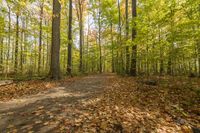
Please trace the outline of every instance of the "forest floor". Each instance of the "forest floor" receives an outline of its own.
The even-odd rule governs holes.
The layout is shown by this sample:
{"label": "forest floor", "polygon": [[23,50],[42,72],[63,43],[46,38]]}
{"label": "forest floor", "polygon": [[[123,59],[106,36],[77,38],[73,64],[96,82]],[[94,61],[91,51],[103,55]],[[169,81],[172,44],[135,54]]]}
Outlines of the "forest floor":
{"label": "forest floor", "polygon": [[9,132],[13,133],[17,132],[22,133],[50,133],[54,132],[73,133],[133,133],[155,132],[162,133],[192,133],[192,130],[197,132],[200,127],[200,79],[196,78],[170,77],[140,77],[136,78],[130,77],[123,77],[112,74],[99,74],[87,76],[65,79],[58,81],[24,81],[3,86],[0,87],[0,133],[5,133]]}

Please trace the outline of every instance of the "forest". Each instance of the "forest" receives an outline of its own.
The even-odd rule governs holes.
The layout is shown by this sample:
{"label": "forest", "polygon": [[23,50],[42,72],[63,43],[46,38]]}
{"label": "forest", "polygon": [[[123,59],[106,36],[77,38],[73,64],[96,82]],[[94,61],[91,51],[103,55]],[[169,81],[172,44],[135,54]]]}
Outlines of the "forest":
{"label": "forest", "polygon": [[200,0],[0,0],[0,132],[5,133],[23,133],[27,132],[32,133],[36,132],[43,133],[59,132],[80,133],[155,133],[200,133],[200,35]]}

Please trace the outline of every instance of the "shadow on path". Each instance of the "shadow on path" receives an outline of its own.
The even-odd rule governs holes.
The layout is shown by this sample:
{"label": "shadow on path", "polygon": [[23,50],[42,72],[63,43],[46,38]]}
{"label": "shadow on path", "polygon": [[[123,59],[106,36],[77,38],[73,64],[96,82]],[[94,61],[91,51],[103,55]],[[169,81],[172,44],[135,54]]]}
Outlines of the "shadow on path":
{"label": "shadow on path", "polygon": [[111,74],[103,74],[101,75],[95,75],[84,77],[74,82],[67,86],[67,85],[46,91],[44,94],[39,94],[26,97],[19,99],[13,100],[8,102],[4,102],[0,103],[0,132],[5,133],[10,131],[24,133],[28,131],[38,132],[42,133],[43,132],[54,132],[58,131],[57,129],[61,123],[65,123],[65,125],[70,125],[62,128],[73,132],[73,123],[77,114],[80,112],[86,111],[88,109],[81,107],[81,101],[86,101],[95,98],[100,95],[103,91],[105,86],[108,86],[110,83],[106,82],[114,76]]}

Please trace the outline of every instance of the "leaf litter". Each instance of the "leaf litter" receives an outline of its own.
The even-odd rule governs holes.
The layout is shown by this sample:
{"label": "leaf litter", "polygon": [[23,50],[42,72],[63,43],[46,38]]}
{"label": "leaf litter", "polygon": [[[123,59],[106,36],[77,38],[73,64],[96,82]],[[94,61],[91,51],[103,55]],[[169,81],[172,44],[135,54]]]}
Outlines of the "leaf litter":
{"label": "leaf litter", "polygon": [[119,77],[112,79],[112,86],[108,86],[103,93],[100,98],[95,100],[99,102],[91,102],[84,105],[89,111],[88,115],[80,114],[75,122],[76,130],[78,132],[113,132],[111,133],[120,132],[130,133],[137,132],[146,132],[173,133],[179,132],[188,133],[192,132],[193,128],[200,128],[200,114],[199,116],[200,108],[200,99],[199,94],[193,90],[198,90],[197,86],[197,82],[195,83],[187,82],[187,80],[179,81],[179,79],[172,82],[171,78],[162,79],[158,79],[158,85],[153,85],[153,86],[144,84],[141,82],[137,82],[142,79],[137,78],[123,77]]}
{"label": "leaf litter", "polygon": [[[92,93],[92,96],[85,99],[79,100],[79,102],[74,102],[70,105],[65,105],[58,102],[57,99],[52,100],[57,104],[53,105],[51,110],[46,109],[45,105],[41,105],[35,108],[31,113],[23,114],[22,115],[41,117],[33,123],[41,127],[47,126],[48,128],[53,127],[55,132],[95,133],[140,133],[144,132],[167,133],[191,133],[196,129],[200,129],[200,104],[199,106],[200,101],[199,90],[200,80],[196,79],[192,81],[187,79],[183,79],[167,77],[159,78],[152,77],[158,83],[155,85],[148,85],[141,81],[145,79],[138,78],[114,76],[114,77],[108,80],[108,84],[104,88],[102,93]],[[34,125],[30,125],[27,129],[25,125],[26,130],[30,131],[34,129]],[[12,124],[9,128],[16,130]]]}

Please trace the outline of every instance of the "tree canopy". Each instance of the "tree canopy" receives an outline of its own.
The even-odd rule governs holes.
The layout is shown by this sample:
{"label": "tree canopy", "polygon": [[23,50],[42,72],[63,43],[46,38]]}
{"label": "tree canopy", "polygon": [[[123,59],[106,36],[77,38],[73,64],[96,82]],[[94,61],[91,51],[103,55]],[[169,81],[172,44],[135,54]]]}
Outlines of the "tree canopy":
{"label": "tree canopy", "polygon": [[[200,6],[198,0],[149,0],[140,0],[136,1],[122,0],[117,1],[111,0],[78,0],[72,1],[72,8],[71,23],[70,18],[69,1],[65,0],[60,0],[61,10],[59,11],[60,17],[60,43],[55,43],[60,45],[59,59],[59,65],[61,75],[70,74],[67,72],[67,64],[71,61],[70,69],[72,74],[102,72],[115,72],[119,74],[123,74],[138,75],[143,74],[150,75],[154,74],[159,75],[169,74],[170,75],[184,75],[193,74],[197,76],[200,75],[200,20]],[[32,0],[1,0],[0,21],[0,69],[2,77],[12,77],[17,75],[23,77],[48,76],[50,69],[52,50],[53,31],[52,24],[53,18],[58,15],[53,13],[53,7],[54,5],[52,0],[42,0],[38,1]],[[71,42],[69,39],[69,27],[71,24]],[[71,52],[69,55],[69,46],[71,43]],[[71,55],[70,61],[69,57]]]}

